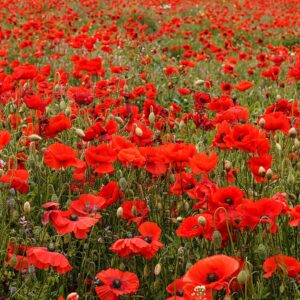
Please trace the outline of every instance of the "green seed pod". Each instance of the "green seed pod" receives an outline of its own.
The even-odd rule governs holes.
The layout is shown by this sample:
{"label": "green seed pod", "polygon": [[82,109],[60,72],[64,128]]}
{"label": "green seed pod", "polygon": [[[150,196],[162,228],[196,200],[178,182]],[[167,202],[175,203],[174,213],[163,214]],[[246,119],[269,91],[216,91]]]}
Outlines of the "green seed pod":
{"label": "green seed pod", "polygon": [[245,284],[248,280],[250,276],[249,271],[245,270],[241,270],[238,275],[237,277],[237,281],[241,284]]}

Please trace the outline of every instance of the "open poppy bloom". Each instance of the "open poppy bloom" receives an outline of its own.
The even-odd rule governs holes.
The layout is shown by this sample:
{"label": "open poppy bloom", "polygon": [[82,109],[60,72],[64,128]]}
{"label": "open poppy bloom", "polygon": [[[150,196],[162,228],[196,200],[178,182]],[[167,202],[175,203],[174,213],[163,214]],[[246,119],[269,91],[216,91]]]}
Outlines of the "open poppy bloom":
{"label": "open poppy bloom", "polygon": [[182,278],[178,278],[180,279],[177,279],[173,282],[167,286],[166,291],[169,293],[175,295],[173,296],[168,298],[167,300],[184,300],[184,292],[183,288],[185,283],[183,282]]}
{"label": "open poppy bloom", "polygon": [[0,130],[0,150],[4,148],[9,142],[11,138],[11,134],[6,130]]}
{"label": "open poppy bloom", "polygon": [[11,265],[14,269],[23,272],[21,271],[27,270],[30,265],[30,264],[27,257],[26,252],[30,248],[24,245],[14,245],[11,241],[8,246],[7,259],[6,263],[7,265]]}
{"label": "open poppy bloom", "polygon": [[48,167],[56,169],[64,168],[72,166],[76,167],[78,163],[76,159],[77,153],[73,148],[60,143],[54,143],[47,148],[44,153],[44,162]]}
{"label": "open poppy bloom", "polygon": [[81,216],[74,214],[70,211],[62,211],[56,210],[51,213],[49,217],[51,223],[55,228],[58,233],[64,235],[68,233],[73,232],[76,238],[83,239],[87,237],[87,233],[93,225],[97,223],[100,216],[99,214],[95,214],[94,217],[85,216]]}
{"label": "open poppy bloom", "polygon": [[133,294],[138,290],[139,286],[139,282],[138,278],[135,273],[127,272],[123,272],[117,269],[110,268],[95,275],[104,285],[96,287],[95,290],[100,300],[118,300],[120,296],[128,294]]}
{"label": "open poppy bloom", "polygon": [[204,286],[208,295],[210,290],[220,290],[226,287],[228,291],[228,282],[233,274],[238,270],[239,266],[239,262],[234,258],[228,256],[222,255],[216,255],[214,256],[208,257],[200,260],[191,267],[183,277],[184,287],[184,291],[186,295],[192,297],[189,299],[197,299],[195,293],[195,288],[200,286]]}
{"label": "open poppy bloom", "polygon": [[21,169],[19,170],[9,169],[6,174],[2,175],[0,178],[0,182],[7,183],[11,184],[10,185],[10,188],[14,188],[15,189],[21,193],[25,193],[29,190],[29,186],[27,182],[27,180],[29,177],[29,172],[26,170]]}
{"label": "open poppy bloom", "polygon": [[45,247],[31,247],[31,248],[27,250],[27,254],[28,262],[38,268],[44,270],[44,269],[48,269],[49,267],[53,267],[57,273],[62,274],[69,272],[72,268],[67,259],[64,255],[53,251],[52,249],[48,249]]}
{"label": "open poppy bloom", "polygon": [[263,269],[266,273],[262,276],[265,278],[269,278],[270,277],[277,271],[281,272],[286,275],[293,278],[297,278],[299,283],[300,281],[300,276],[299,278],[300,268],[300,263],[297,259],[281,254],[279,254],[266,259],[263,265]]}

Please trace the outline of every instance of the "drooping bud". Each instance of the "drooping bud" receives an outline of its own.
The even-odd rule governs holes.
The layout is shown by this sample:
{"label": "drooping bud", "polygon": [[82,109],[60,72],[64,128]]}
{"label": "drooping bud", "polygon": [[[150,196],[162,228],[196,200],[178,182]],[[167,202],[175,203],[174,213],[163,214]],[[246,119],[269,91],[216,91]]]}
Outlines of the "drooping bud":
{"label": "drooping bud", "polygon": [[135,134],[139,137],[140,137],[144,134],[143,133],[142,129],[137,126],[136,126],[135,130]]}
{"label": "drooping bud", "polygon": [[156,265],[154,269],[154,274],[157,276],[160,274],[162,267],[160,263],[156,264]]}
{"label": "drooping bud", "polygon": [[297,136],[297,131],[293,126],[288,132],[288,136],[291,138],[296,138]]}
{"label": "drooping bud", "polygon": [[32,134],[28,137],[30,141],[38,141],[42,140],[42,137],[36,134]]}
{"label": "drooping bud", "polygon": [[85,134],[83,130],[79,128],[75,128],[75,131],[78,136],[82,138],[85,137]]}
{"label": "drooping bud", "polygon": [[213,233],[213,244],[214,242],[215,246],[220,247],[222,242],[222,236],[220,232],[221,231],[215,230]]}
{"label": "drooping bud", "polygon": [[261,118],[259,121],[258,125],[262,128],[265,126],[266,122],[264,118]]}
{"label": "drooping bud", "polygon": [[273,171],[269,168],[266,173],[266,178],[269,180],[271,180],[273,176]]}
{"label": "drooping bud", "polygon": [[154,112],[150,112],[149,117],[148,115],[148,119],[150,123],[150,124],[154,124],[155,122],[155,116]]}
{"label": "drooping bud", "polygon": [[123,208],[121,207],[120,206],[117,210],[116,214],[118,218],[122,218],[123,214]]}

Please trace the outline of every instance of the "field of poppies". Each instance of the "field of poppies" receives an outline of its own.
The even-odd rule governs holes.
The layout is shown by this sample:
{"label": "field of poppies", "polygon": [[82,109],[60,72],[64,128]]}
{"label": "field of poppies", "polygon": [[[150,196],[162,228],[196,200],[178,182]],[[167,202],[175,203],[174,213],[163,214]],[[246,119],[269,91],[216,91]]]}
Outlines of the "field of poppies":
{"label": "field of poppies", "polygon": [[0,300],[57,300],[98,299],[105,300],[132,299],[159,300],[300,299],[300,97],[300,0],[126,0],[49,0],[2,0],[0,7]]}

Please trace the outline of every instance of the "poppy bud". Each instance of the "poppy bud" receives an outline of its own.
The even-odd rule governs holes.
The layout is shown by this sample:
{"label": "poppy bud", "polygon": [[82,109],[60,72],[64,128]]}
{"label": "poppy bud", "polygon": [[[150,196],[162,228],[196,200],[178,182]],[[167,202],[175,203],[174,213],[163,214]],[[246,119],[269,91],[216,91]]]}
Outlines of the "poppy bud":
{"label": "poppy bud", "polygon": [[75,300],[79,299],[79,295],[75,292],[70,293],[67,297],[66,300]]}
{"label": "poppy bud", "polygon": [[276,97],[277,101],[278,100],[282,98],[281,95],[277,94]]}
{"label": "poppy bud", "polygon": [[287,183],[292,185],[293,183],[294,185],[295,179],[295,178],[293,174],[293,173],[290,172],[288,175],[287,179]]}
{"label": "poppy bud", "polygon": [[161,267],[162,267],[160,263],[156,264],[156,265],[154,269],[154,273],[157,277],[159,275],[161,271]]}
{"label": "poppy bud", "polygon": [[59,199],[58,198],[56,194],[54,192],[51,197],[51,202],[58,202]]}
{"label": "poppy bud", "polygon": [[296,137],[294,140],[294,145],[297,149],[300,145],[300,143],[298,139]]}
{"label": "poppy bud", "polygon": [[75,131],[78,136],[83,138],[84,136],[85,138],[85,134],[83,130],[79,128],[75,128]]}
{"label": "poppy bud", "polygon": [[123,125],[124,123],[125,122],[121,119],[123,118],[117,117],[115,117],[115,121],[120,124]]}
{"label": "poppy bud", "polygon": [[244,284],[248,281],[249,277],[250,276],[249,271],[245,270],[241,270],[238,275],[237,278],[238,283],[243,284]]}
{"label": "poppy bud", "polygon": [[148,119],[150,123],[150,124],[154,124],[155,122],[155,116],[154,112],[150,112],[149,117],[148,115]]}
{"label": "poppy bud", "polygon": [[68,106],[65,110],[65,112],[66,116],[70,116],[71,112],[71,108]]}
{"label": "poppy bud", "polygon": [[179,129],[182,130],[185,126],[185,124],[183,120],[181,120],[179,124]]}
{"label": "poppy bud", "polygon": [[116,213],[118,218],[122,218],[123,214],[123,209],[124,208],[120,207],[118,208]]}
{"label": "poppy bud", "polygon": [[61,100],[59,104],[59,106],[61,110],[65,110],[67,106],[65,101],[63,100]]}
{"label": "poppy bud", "polygon": [[262,260],[266,258],[267,256],[267,251],[266,247],[262,244],[259,244],[256,251],[258,255]]}
{"label": "poppy bud", "polygon": [[213,242],[217,247],[221,246],[222,240],[222,236],[220,232],[221,231],[215,230],[213,233]]}
{"label": "poppy bud", "polygon": [[119,269],[122,271],[124,271],[126,268],[125,264],[122,262],[121,262],[119,266]]}
{"label": "poppy bud", "polygon": [[23,209],[26,214],[29,214],[31,209],[30,203],[27,201],[24,203]]}
{"label": "poppy bud", "polygon": [[232,169],[232,163],[230,161],[226,160],[224,166],[224,167],[227,173],[228,172]]}
{"label": "poppy bud", "polygon": [[194,83],[194,86],[196,86],[204,84],[205,81],[201,79],[197,79]]}
{"label": "poppy bud", "polygon": [[144,267],[143,273],[143,277],[145,278],[149,276],[150,274],[150,270],[148,265],[146,264]]}
{"label": "poppy bud", "polygon": [[262,166],[260,166],[258,170],[258,173],[263,179],[266,175],[266,171],[264,167]]}
{"label": "poppy bud", "polygon": [[280,293],[283,294],[285,290],[285,287],[283,283],[282,283],[279,288]]}
{"label": "poppy bud", "polygon": [[199,216],[197,222],[198,220],[198,222],[201,226],[205,226],[206,224],[206,218],[203,216]]}
{"label": "poppy bud", "polygon": [[297,131],[293,126],[288,132],[288,136],[291,138],[296,138],[297,136]]}
{"label": "poppy bud", "polygon": [[36,134],[33,134],[28,137],[30,141],[38,141],[42,140],[42,136],[41,138],[40,136]]}
{"label": "poppy bud", "polygon": [[157,278],[154,282],[153,286],[154,290],[158,290],[160,287],[160,282],[158,278]]}
{"label": "poppy bud", "polygon": [[135,134],[139,137],[140,137],[144,134],[143,133],[142,129],[137,126],[136,126],[135,130]]}
{"label": "poppy bud", "polygon": [[119,186],[122,191],[125,191],[127,187],[127,182],[126,178],[122,177],[119,179]]}
{"label": "poppy bud", "polygon": [[271,169],[269,168],[266,173],[266,178],[269,180],[271,180],[273,176],[273,173]]}
{"label": "poppy bud", "polygon": [[281,145],[278,143],[275,144],[278,151],[281,151],[282,149]]}
{"label": "poppy bud", "polygon": [[258,125],[262,128],[265,126],[266,122],[264,118],[261,118],[259,121]]}
{"label": "poppy bud", "polygon": [[180,222],[184,219],[182,217],[178,217],[175,219],[179,222]]}
{"label": "poppy bud", "polygon": [[186,201],[184,201],[184,208],[186,211],[189,210],[190,206],[188,202]]}

